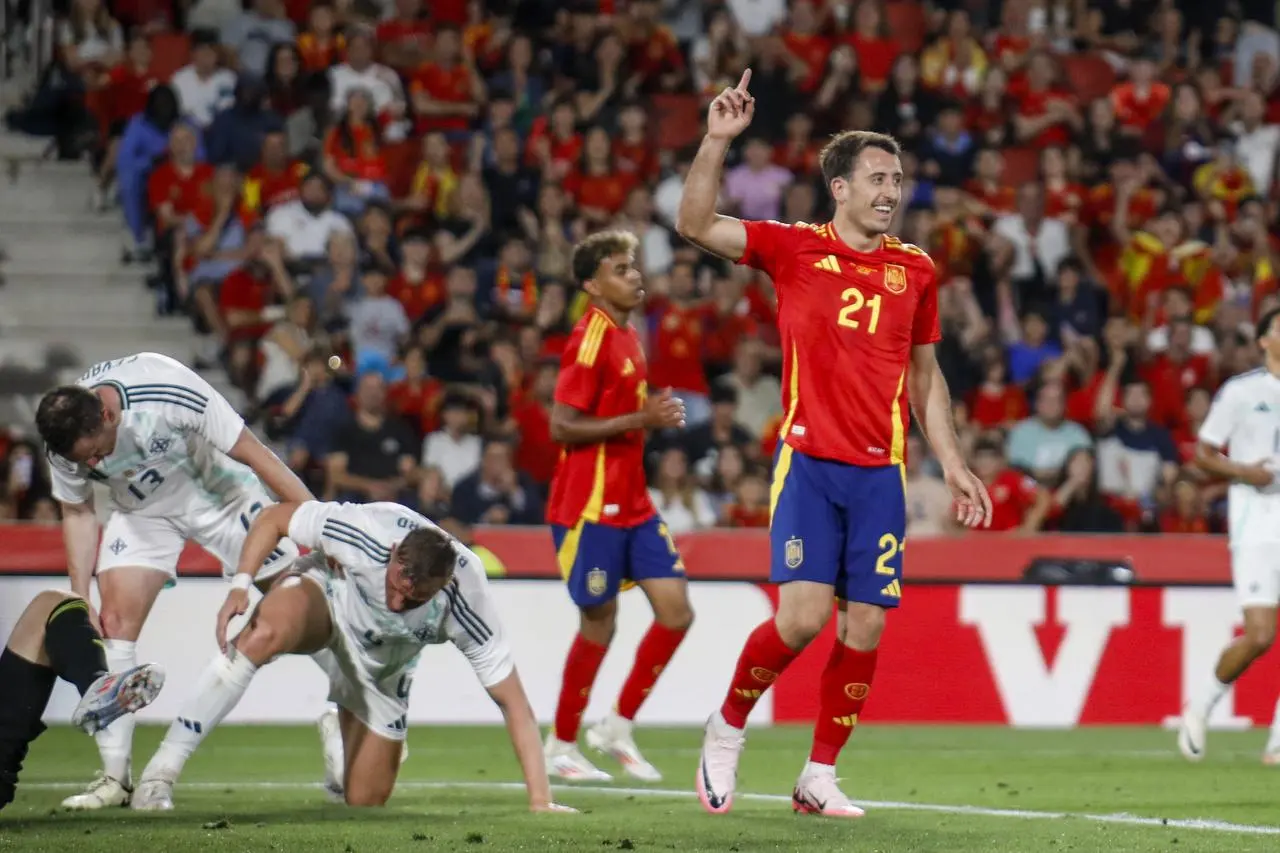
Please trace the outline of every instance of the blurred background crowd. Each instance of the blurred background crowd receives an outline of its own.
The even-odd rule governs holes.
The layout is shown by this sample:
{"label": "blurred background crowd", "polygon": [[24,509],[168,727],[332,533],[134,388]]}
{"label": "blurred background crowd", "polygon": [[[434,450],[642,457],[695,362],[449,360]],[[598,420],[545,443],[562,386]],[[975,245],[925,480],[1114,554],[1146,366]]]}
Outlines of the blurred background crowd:
{"label": "blurred background crowd", "polygon": [[[671,531],[768,524],[768,466],[781,414],[774,290],[767,278],[700,253],[674,236],[672,223],[707,101],[750,65],[757,118],[726,167],[721,210],[747,218],[816,222],[831,214],[815,158],[828,134],[846,128],[880,129],[903,141],[906,179],[896,232],[928,250],[939,268],[943,361],[967,453],[993,493],[997,531],[1220,532],[1226,491],[1192,466],[1197,428],[1221,382],[1258,364],[1253,325],[1278,297],[1276,158],[1280,147],[1280,44],[1273,3],[1152,0],[426,0],[76,0],[57,21],[57,54],[27,107],[9,114],[10,126],[51,137],[60,157],[88,157],[98,177],[95,206],[124,220],[124,258],[155,293],[157,312],[189,314],[197,334],[196,366],[228,374],[253,420],[322,496],[400,501],[455,524],[537,524],[558,453],[547,426],[560,352],[586,301],[569,277],[569,249],[585,233],[612,226],[637,233],[649,300],[635,322],[647,342],[651,387],[671,387],[687,401],[689,428],[650,441],[651,492]],[[923,443],[914,435],[908,449],[910,536],[951,534],[950,500]],[[33,446],[13,442],[2,474],[9,516],[56,519]]]}

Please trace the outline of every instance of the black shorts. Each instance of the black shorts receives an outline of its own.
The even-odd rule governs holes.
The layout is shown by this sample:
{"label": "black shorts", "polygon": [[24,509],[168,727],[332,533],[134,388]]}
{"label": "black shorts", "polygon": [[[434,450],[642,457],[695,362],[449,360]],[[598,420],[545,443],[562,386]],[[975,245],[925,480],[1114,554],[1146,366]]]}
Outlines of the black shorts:
{"label": "black shorts", "polygon": [[45,730],[42,717],[56,680],[54,670],[23,659],[6,647],[0,654],[0,809],[13,800],[18,778],[30,744]]}

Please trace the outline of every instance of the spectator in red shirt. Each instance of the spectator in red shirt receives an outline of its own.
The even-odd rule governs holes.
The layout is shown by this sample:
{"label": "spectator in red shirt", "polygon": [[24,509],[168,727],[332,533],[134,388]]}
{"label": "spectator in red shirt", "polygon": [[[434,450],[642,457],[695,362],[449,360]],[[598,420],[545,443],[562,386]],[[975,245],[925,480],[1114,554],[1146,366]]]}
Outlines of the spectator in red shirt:
{"label": "spectator in red shirt", "polygon": [[197,162],[198,138],[194,129],[185,124],[175,124],[169,135],[169,158],[152,172],[148,180],[148,203],[158,234],[166,234],[184,221],[186,216],[195,211],[202,188],[213,178],[214,170],[210,164]]}
{"label": "spectator in red shirt", "polygon": [[284,131],[268,133],[264,138],[259,163],[251,168],[245,176],[242,191],[242,212],[251,219],[264,218],[274,207],[296,200],[299,196],[302,179],[308,170],[304,164],[289,157],[287,136]]}
{"label": "spectator in red shirt", "polygon": [[416,130],[419,134],[435,131],[443,131],[451,137],[465,135],[472,120],[480,114],[480,105],[485,97],[485,87],[473,64],[473,58],[463,52],[460,33],[457,28],[445,26],[436,33],[431,60],[425,63],[414,72],[410,88],[414,109],[418,117]]}
{"label": "spectator in red shirt", "polygon": [[512,409],[511,416],[518,430],[518,444],[516,454],[516,467],[528,475],[537,484],[545,488],[551,481],[559,456],[559,447],[550,437],[550,414],[559,367],[558,360],[543,360],[538,366],[528,393],[521,396]]}
{"label": "spectator in red shirt", "polygon": [[987,487],[992,503],[992,517],[989,527],[973,529],[995,532],[1008,532],[1033,533],[1041,529],[1051,507],[1051,496],[1030,476],[1008,467],[1001,445],[997,441],[981,440],[975,444],[973,452],[973,469]]}
{"label": "spectator in red shirt", "polygon": [[697,297],[697,286],[693,264],[681,260],[672,266],[666,296],[650,298],[648,309],[651,346],[650,350],[649,383],[652,388],[671,388],[685,403],[687,424],[691,428],[707,421],[711,413],[708,383],[703,364],[703,341],[706,319],[706,307]]}
{"label": "spectator in red shirt", "polygon": [[1129,80],[1118,85],[1111,93],[1111,100],[1119,125],[1124,132],[1135,135],[1142,135],[1149,127],[1160,119],[1171,97],[1170,87],[1156,79],[1157,69],[1156,63],[1147,55],[1139,55],[1129,65]]}
{"label": "spectator in red shirt", "polygon": [[895,61],[902,48],[892,36],[885,18],[882,0],[859,0],[853,15],[854,29],[844,37],[844,41],[853,48],[858,58],[862,88],[868,93],[877,93],[883,90],[887,84]]}
{"label": "spectator in red shirt", "polygon": [[1183,406],[1186,392],[1193,387],[1209,389],[1215,385],[1214,368],[1209,355],[1195,355],[1191,350],[1193,325],[1188,319],[1180,318],[1168,323],[1168,344],[1165,351],[1154,356],[1141,368],[1140,375],[1151,388],[1152,398],[1151,420],[1173,431],[1185,422],[1187,416]]}
{"label": "spectator in red shirt", "polygon": [[419,346],[410,346],[405,350],[402,360],[405,375],[388,388],[388,405],[391,411],[405,420],[420,438],[424,437],[439,428],[440,410],[446,389],[443,383],[429,374],[429,365],[425,350]]}
{"label": "spectator in red shirt", "polygon": [[1004,70],[998,66],[989,69],[985,75],[976,97],[969,100],[965,115],[967,128],[974,134],[981,145],[1001,147],[1014,141],[1011,117],[1014,108],[1013,99],[1009,92],[1008,78]]}
{"label": "spectator in red shirt", "polygon": [[[217,289],[218,309],[222,327],[218,332],[225,335],[225,344],[228,348],[228,374],[233,383],[252,398],[257,386],[257,355],[259,342],[271,330],[273,318],[278,318],[284,311],[278,306],[292,298],[293,283],[286,269],[279,245],[266,239],[262,229],[253,229],[245,246],[246,261],[229,275]],[[199,293],[208,293],[210,289],[204,288]]]}
{"label": "spectator in red shirt", "polygon": [[672,32],[660,23],[661,6],[658,0],[630,0],[620,29],[626,34],[630,67],[639,77],[641,89],[646,93],[676,91],[687,79],[687,70],[683,54]]}
{"label": "spectator in red shirt", "polygon": [[830,39],[820,33],[818,16],[813,0],[793,0],[788,20],[782,35],[783,44],[796,67],[805,69],[800,77],[796,87],[804,94],[814,94],[822,82],[832,47]]}
{"label": "spectator in red shirt", "polygon": [[423,13],[421,0],[395,0],[393,16],[380,22],[375,30],[382,63],[404,74],[410,73],[427,60],[432,38],[431,22]]}
{"label": "spectator in red shirt", "polygon": [[976,177],[965,184],[965,189],[974,200],[984,206],[988,212],[996,215],[1015,212],[1017,197],[1015,189],[1004,181],[1004,157],[998,149],[988,147],[980,150],[975,162]]}
{"label": "spectator in red shirt", "polygon": [[609,222],[621,210],[636,177],[618,169],[613,157],[611,140],[608,132],[602,126],[594,126],[586,132],[581,160],[577,169],[566,177],[564,184],[566,191],[574,198],[580,213],[590,225],[601,226]]}
{"label": "spectator in red shirt", "polygon": [[1160,533],[1194,534],[1206,534],[1210,532],[1209,523],[1197,484],[1185,477],[1180,477],[1174,483],[1171,490],[1172,500],[1169,506],[1160,513],[1158,524]]}
{"label": "spectator in red shirt", "polygon": [[1074,227],[1081,222],[1081,216],[1087,195],[1087,189],[1072,179],[1068,172],[1068,163],[1065,149],[1057,146],[1048,146],[1041,151],[1040,162],[1040,178],[1044,186],[1045,194],[1045,216],[1059,219]]}
{"label": "spectator in red shirt", "polygon": [[411,323],[415,323],[445,298],[444,282],[440,274],[431,268],[431,245],[429,233],[421,229],[411,229],[402,236],[400,242],[402,262],[398,271],[391,279],[386,292],[401,303]]}
{"label": "spectator in red shirt", "polygon": [[304,68],[309,72],[323,72],[344,60],[346,49],[345,36],[337,29],[337,21],[333,5],[325,0],[316,0],[309,9],[307,29],[298,35],[297,46]]}
{"label": "spectator in red shirt", "polygon": [[1068,145],[1073,134],[1083,129],[1083,118],[1071,94],[1057,85],[1059,71],[1052,56],[1045,52],[1039,51],[1031,55],[1027,68],[1025,85],[1019,86],[1015,94],[1018,104],[1018,113],[1014,118],[1015,134],[1018,141],[1039,148]]}
{"label": "spectator in red shirt", "polygon": [[574,106],[570,101],[564,100],[552,105],[548,116],[535,121],[526,144],[525,161],[531,166],[542,169],[546,181],[562,181],[579,161],[583,150],[583,136],[577,132],[577,114]]}
{"label": "spectator in red shirt", "polygon": [[336,125],[329,129],[325,137],[323,165],[324,173],[334,184],[334,209],[349,216],[358,216],[370,202],[389,200],[386,162],[380,150],[377,121],[370,96],[363,89],[353,89],[347,97],[345,112]]}
{"label": "spectator in red shirt", "polygon": [[734,493],[734,500],[722,509],[722,522],[725,526],[739,528],[768,528],[770,520],[768,481],[757,472],[747,472],[739,481]]}
{"label": "spectator in red shirt", "polygon": [[1022,389],[1007,382],[1007,369],[1003,355],[997,347],[988,351],[983,382],[972,393],[968,402],[971,420],[985,428],[1007,428],[1030,415],[1026,397]]}
{"label": "spectator in red shirt", "polygon": [[629,102],[622,107],[618,114],[619,133],[613,142],[613,152],[614,162],[618,171],[632,176],[637,182],[650,183],[658,179],[660,166],[657,153],[647,131],[647,115],[642,105],[636,102]]}
{"label": "spectator in red shirt", "polygon": [[100,211],[106,209],[106,192],[115,177],[115,167],[119,141],[129,120],[144,110],[151,90],[160,81],[151,70],[152,52],[149,39],[145,34],[135,33],[130,39],[124,62],[110,69],[101,99],[103,114],[99,116],[106,128],[106,149],[97,170],[98,186],[95,196],[95,205]]}

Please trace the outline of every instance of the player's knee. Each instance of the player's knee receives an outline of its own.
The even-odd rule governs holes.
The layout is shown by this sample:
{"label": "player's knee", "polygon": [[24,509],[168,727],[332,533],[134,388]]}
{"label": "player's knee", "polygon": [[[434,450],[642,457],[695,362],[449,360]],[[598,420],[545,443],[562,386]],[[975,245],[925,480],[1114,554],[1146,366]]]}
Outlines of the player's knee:
{"label": "player's knee", "polygon": [[674,631],[683,632],[688,631],[694,620],[694,614],[689,602],[685,600],[680,602],[666,604],[659,610],[655,610],[655,620],[665,628]]}
{"label": "player's knee", "polygon": [[286,651],[283,647],[283,637],[281,632],[270,620],[259,617],[254,618],[235,640],[235,648],[257,666],[263,666],[278,655]]}
{"label": "player's knee", "polygon": [[59,605],[69,600],[81,597],[69,591],[55,590],[44,590],[37,594],[28,605],[26,611],[33,619],[38,619],[42,624]]}
{"label": "player's knee", "polygon": [[141,625],[140,619],[108,605],[104,605],[99,614],[100,623],[104,639],[133,640],[140,634]]}
{"label": "player's knee", "polygon": [[871,651],[878,647],[886,622],[886,612],[883,608],[867,605],[850,608],[844,621],[844,630],[840,640],[846,645],[860,651]]}
{"label": "player's knee", "polygon": [[584,638],[593,643],[606,646],[611,643],[616,629],[616,601],[612,600],[598,606],[583,608],[580,612],[580,633]]}
{"label": "player's knee", "polygon": [[1244,634],[1246,641],[1255,655],[1263,654],[1271,648],[1276,638],[1276,627],[1274,623],[1257,623],[1246,626]]}
{"label": "player's knee", "polygon": [[786,612],[779,611],[775,621],[777,629],[784,643],[792,649],[800,649],[806,646],[821,633],[829,618],[827,610],[807,609],[792,609]]}

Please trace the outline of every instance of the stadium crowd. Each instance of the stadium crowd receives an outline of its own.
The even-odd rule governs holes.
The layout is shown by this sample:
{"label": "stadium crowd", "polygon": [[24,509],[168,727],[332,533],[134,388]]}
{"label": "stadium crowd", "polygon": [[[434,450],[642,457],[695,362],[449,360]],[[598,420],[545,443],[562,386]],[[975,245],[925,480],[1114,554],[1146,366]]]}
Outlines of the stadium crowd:
{"label": "stadium crowd", "polygon": [[[572,3],[338,0],[169,3],[165,0],[75,0],[58,27],[58,73],[16,123],[38,124],[41,109],[92,138],[102,208],[119,203],[127,227],[126,259],[145,271],[160,311],[189,313],[201,337],[200,367],[223,366],[290,464],[327,498],[400,501],[456,523],[537,523],[557,455],[547,424],[560,350],[586,303],[568,274],[574,240],[606,226],[636,232],[649,298],[642,318],[653,387],[673,387],[688,405],[689,428],[650,441],[652,496],[673,533],[717,525],[766,526],[769,465],[781,413],[773,291],[767,278],[706,256],[674,236],[673,221],[690,155],[698,113],[670,109],[672,103],[702,105],[750,65],[757,118],[725,175],[721,208],[746,218],[820,222],[829,212],[816,158],[827,134],[854,126],[893,133],[907,148],[898,233],[929,251],[939,270],[942,353],[963,441],[997,506],[993,530],[1220,532],[1226,492],[1191,465],[1197,428],[1218,385],[1257,364],[1252,324],[1279,301],[1275,164],[1280,145],[1280,43],[1273,4],[1058,0],[917,3],[912,0],[578,0]],[[950,498],[923,446],[913,435],[907,456],[910,535],[950,534]],[[56,515],[27,442],[12,443],[5,467],[5,513],[30,519]]]}

